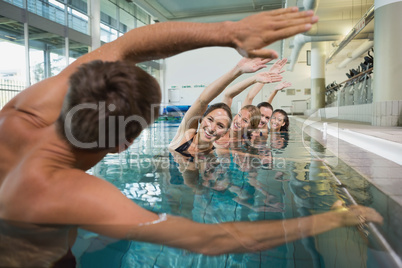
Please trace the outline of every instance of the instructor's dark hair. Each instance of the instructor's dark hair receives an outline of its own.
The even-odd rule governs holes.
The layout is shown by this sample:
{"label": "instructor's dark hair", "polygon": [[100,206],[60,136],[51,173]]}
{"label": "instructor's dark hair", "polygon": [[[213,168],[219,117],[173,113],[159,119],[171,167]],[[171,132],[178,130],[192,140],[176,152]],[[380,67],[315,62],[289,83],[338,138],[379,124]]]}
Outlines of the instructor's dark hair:
{"label": "instructor's dark hair", "polygon": [[159,106],[161,98],[160,88],[157,82],[153,77],[131,62],[125,61],[108,62],[97,60],[81,65],[69,80],[69,88],[64,100],[60,116],[57,120],[57,126],[59,134],[68,140],[72,146],[84,149],[99,149],[114,148],[123,144],[127,145],[158,116]]}

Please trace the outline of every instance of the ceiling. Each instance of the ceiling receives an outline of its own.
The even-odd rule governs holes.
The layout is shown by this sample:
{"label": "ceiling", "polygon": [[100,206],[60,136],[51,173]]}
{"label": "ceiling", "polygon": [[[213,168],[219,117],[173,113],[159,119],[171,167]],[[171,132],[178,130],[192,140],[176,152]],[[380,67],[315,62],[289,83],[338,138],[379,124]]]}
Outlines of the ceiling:
{"label": "ceiling", "polygon": [[[304,10],[303,0],[201,0],[127,0],[133,2],[142,7],[152,15],[155,21],[182,21],[203,22],[236,21],[255,13],[281,8],[287,6],[298,6],[300,10]],[[336,35],[345,36],[356,24],[364,15],[369,8],[374,4],[374,0],[316,0],[317,5],[316,14],[321,18],[316,26],[320,35]],[[351,42],[338,54],[333,59],[332,63],[338,64],[345,59],[348,53],[350,53],[363,43],[365,39],[356,39]],[[291,51],[290,45],[292,40],[284,40],[284,45],[278,45],[279,48],[283,48],[282,55],[289,58]],[[335,41],[328,42],[327,55],[340,43],[342,39]],[[362,32],[374,32],[372,21]]]}
{"label": "ceiling", "polygon": [[238,20],[247,16],[248,15],[264,10],[278,9],[284,6],[284,2],[281,0],[223,0],[204,0],[200,1],[192,0],[179,0],[175,1],[169,0],[138,0],[140,1],[134,0],[132,1],[144,8],[160,21],[181,20],[203,22],[212,22],[228,20]]}

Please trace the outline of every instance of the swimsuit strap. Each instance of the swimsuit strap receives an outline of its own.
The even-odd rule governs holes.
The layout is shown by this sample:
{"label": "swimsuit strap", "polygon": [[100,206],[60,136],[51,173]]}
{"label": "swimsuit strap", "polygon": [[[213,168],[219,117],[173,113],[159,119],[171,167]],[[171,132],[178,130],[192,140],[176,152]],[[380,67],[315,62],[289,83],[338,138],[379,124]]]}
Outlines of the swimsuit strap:
{"label": "swimsuit strap", "polygon": [[[192,137],[192,138],[181,145],[174,150],[177,152],[178,152],[184,156],[189,157],[194,157],[191,154],[187,153],[186,152],[192,143],[194,138],[197,133]],[[212,146],[211,150],[214,150],[215,148],[216,147]]]}
{"label": "swimsuit strap", "polygon": [[192,138],[181,145],[174,150],[177,152],[178,152],[187,157],[191,157],[191,154],[187,153],[184,152],[188,150],[188,149],[192,143],[194,138],[197,133],[192,137]]}

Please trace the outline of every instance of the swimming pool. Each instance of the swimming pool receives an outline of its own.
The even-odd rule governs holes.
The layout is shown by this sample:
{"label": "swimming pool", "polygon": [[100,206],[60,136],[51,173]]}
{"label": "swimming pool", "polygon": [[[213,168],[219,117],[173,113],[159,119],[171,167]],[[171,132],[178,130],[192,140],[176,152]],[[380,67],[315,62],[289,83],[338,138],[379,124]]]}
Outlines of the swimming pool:
{"label": "swimming pool", "polygon": [[[176,133],[179,121],[161,119],[144,132],[126,152],[107,155],[102,161],[88,172],[107,180],[117,187],[129,198],[141,206],[158,213],[168,213],[185,217],[201,223],[212,223],[228,221],[247,221],[294,218],[327,211],[334,202],[340,198],[349,202],[344,187],[361,204],[374,207],[385,217],[385,223],[380,229],[390,242],[400,257],[401,255],[401,234],[397,227],[398,219],[397,215],[393,215],[392,219],[386,216],[388,211],[400,212],[401,208],[390,200],[371,184],[329,152],[320,144],[302,132],[299,125],[292,121],[289,135],[273,137],[266,141],[234,144],[232,150],[217,152],[196,160],[170,154],[166,146]],[[118,241],[81,230],[73,249],[79,267],[344,267],[390,267],[389,256],[376,245],[360,231],[354,227],[334,230],[317,236],[303,239],[261,252],[244,254],[228,254],[212,257],[164,246],[128,241]],[[333,173],[342,180],[341,186],[333,177]],[[336,159],[336,167],[329,166],[330,160]]]}

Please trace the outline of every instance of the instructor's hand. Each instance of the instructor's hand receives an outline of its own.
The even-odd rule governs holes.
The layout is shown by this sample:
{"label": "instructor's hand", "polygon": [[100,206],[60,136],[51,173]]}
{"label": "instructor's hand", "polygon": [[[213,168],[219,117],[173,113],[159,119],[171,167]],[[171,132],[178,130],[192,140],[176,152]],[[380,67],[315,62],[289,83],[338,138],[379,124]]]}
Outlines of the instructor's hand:
{"label": "instructor's hand", "polygon": [[297,7],[289,7],[291,8],[280,9],[261,13],[247,17],[242,20],[231,24],[232,29],[230,31],[234,45],[237,50],[242,56],[247,57],[277,58],[278,54],[274,50],[268,49],[264,49],[264,47],[276,41],[310,30],[311,26],[318,21],[318,17],[314,15],[313,11],[307,11],[299,12]]}

